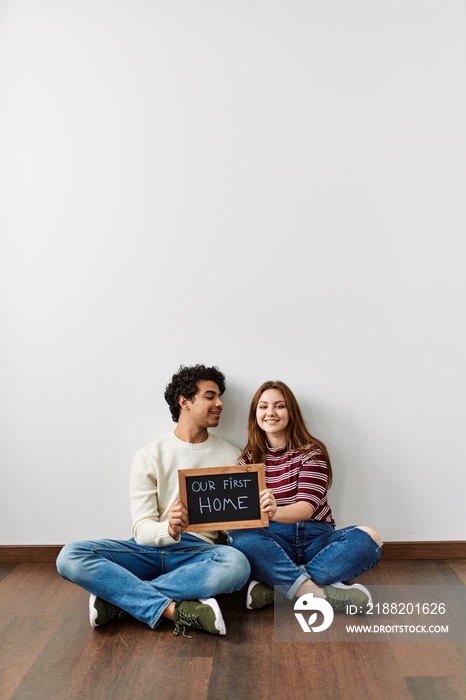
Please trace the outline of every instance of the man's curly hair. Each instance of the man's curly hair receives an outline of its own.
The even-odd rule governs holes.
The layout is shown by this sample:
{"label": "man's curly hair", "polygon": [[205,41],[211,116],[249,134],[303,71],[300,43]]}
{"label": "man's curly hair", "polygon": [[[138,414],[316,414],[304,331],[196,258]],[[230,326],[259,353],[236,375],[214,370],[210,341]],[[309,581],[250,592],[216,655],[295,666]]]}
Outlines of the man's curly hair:
{"label": "man's curly hair", "polygon": [[164,396],[169,406],[171,415],[174,422],[178,422],[180,413],[179,397],[182,396],[189,400],[193,398],[198,390],[197,382],[203,380],[207,380],[215,382],[219,388],[220,394],[223,394],[225,390],[225,377],[215,366],[211,367],[206,367],[202,364],[199,364],[189,367],[181,365],[178,371],[173,376],[171,382],[167,385]]}

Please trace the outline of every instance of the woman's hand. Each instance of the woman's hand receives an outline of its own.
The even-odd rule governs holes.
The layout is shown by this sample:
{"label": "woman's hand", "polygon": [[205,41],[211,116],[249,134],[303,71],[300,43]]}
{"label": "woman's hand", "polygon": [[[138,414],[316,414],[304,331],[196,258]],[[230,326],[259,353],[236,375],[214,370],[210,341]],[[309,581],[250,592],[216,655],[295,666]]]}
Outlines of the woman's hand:
{"label": "woman's hand", "polygon": [[261,510],[267,512],[270,520],[272,520],[276,513],[278,507],[274,495],[270,489],[265,489],[260,492],[260,506]]}
{"label": "woman's hand", "polygon": [[188,523],[188,516],[187,509],[179,500],[168,509],[168,533],[173,539],[177,539]]}

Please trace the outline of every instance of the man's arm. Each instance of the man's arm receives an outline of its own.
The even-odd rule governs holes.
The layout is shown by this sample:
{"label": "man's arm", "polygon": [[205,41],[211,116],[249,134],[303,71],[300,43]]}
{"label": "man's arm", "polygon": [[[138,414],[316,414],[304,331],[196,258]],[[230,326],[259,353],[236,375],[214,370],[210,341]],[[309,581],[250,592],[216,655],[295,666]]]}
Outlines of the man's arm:
{"label": "man's arm", "polygon": [[184,522],[184,514],[177,505],[179,497],[178,492],[177,474],[169,475],[172,477],[163,486],[163,498],[161,499],[160,477],[157,466],[145,451],[141,450],[136,455],[131,466],[130,492],[132,524],[132,533],[137,543],[146,546],[166,546],[178,541]]}

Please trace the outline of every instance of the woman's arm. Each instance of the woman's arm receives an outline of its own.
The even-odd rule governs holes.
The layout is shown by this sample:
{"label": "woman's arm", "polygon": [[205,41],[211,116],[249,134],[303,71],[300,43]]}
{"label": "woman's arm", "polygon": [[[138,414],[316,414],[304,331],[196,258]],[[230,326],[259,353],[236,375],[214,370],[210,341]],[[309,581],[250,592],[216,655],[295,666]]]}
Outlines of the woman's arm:
{"label": "woman's arm", "polygon": [[274,495],[270,489],[266,489],[260,492],[260,498],[261,510],[267,512],[270,520],[275,522],[291,524],[310,519],[314,513],[314,509],[310,504],[300,500],[296,503],[283,506],[277,506]]}
{"label": "woman's arm", "polygon": [[271,519],[275,522],[293,524],[302,521],[310,520],[314,512],[314,508],[309,504],[300,500],[299,502],[284,506],[277,507],[275,514]]}

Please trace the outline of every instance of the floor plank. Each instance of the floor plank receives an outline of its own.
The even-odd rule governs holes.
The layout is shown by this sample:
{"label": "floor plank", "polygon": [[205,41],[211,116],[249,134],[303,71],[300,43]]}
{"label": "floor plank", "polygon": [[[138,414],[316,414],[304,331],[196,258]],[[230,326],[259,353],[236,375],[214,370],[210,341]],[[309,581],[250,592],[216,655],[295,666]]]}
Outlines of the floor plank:
{"label": "floor plank", "polygon": [[[398,700],[453,700],[466,697],[465,675],[466,657],[465,644],[441,643],[308,643],[274,642],[274,608],[248,612],[244,605],[244,591],[230,596],[219,596],[228,633],[221,638],[194,631],[192,639],[173,636],[173,624],[165,622],[155,631],[128,616],[119,622],[94,631],[88,624],[88,596],[86,592],[59,577],[53,564],[0,564],[0,700],[152,700],[161,696],[165,699],[230,700],[241,698],[260,700],[293,700],[299,698],[326,700],[361,700],[388,697]],[[465,585],[466,566],[464,561],[386,560],[359,579],[364,585],[389,584],[421,585],[426,583]]]}
{"label": "floor plank", "polygon": [[454,571],[464,584],[466,584],[466,559],[461,560],[456,560],[449,562],[450,568]]}
{"label": "floor plank", "polygon": [[416,677],[406,679],[407,685],[410,691],[412,700],[464,700],[465,696],[464,692],[453,685],[451,679],[443,677],[429,677],[420,678]]}

